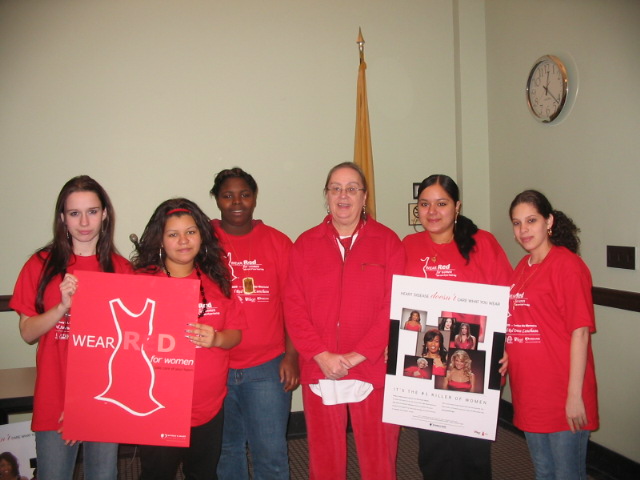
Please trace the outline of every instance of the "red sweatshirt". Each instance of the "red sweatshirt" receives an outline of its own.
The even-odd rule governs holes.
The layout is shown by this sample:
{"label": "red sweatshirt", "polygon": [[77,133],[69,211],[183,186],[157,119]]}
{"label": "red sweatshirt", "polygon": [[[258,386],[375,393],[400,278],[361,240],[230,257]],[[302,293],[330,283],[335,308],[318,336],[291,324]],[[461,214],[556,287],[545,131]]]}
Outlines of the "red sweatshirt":
{"label": "red sweatshirt", "polygon": [[333,353],[348,353],[354,351],[366,357],[366,361],[351,369],[345,379],[355,379],[371,383],[376,389],[383,386],[386,367],[383,354],[388,341],[390,304],[392,276],[404,272],[405,254],[399,239],[393,231],[370,218],[360,230],[344,262],[328,215],[321,224],[303,233],[294,244],[291,254],[288,280],[284,296],[285,318],[288,333],[300,355],[301,384],[314,384],[325,377],[313,357],[325,351]]}

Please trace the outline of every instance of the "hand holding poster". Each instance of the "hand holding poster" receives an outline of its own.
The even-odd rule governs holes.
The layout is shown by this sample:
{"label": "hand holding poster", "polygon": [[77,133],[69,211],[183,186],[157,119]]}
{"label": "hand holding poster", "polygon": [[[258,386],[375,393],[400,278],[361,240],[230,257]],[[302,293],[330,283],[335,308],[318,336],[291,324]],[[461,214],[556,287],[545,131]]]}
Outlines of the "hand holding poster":
{"label": "hand holding poster", "polygon": [[509,289],[505,287],[402,276],[394,276],[390,315],[391,321],[389,355],[385,389],[383,422],[467,436],[494,440],[499,406],[501,377],[498,372],[499,362],[504,352],[504,335],[508,310]]}
{"label": "hand holding poster", "polygon": [[199,284],[196,280],[176,280],[154,276],[121,275],[79,271],[75,273],[82,287],[73,298],[68,358],[63,435],[64,439],[172,446],[189,446],[195,348],[185,337],[185,328],[197,315]]}

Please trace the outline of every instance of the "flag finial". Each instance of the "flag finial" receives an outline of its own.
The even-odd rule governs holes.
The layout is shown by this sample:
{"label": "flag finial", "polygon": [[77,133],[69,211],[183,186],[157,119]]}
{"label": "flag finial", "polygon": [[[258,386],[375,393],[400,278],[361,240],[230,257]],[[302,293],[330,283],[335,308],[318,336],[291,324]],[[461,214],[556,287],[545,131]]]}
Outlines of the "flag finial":
{"label": "flag finial", "polygon": [[359,27],[359,32],[357,40],[358,48],[359,46],[360,62],[364,61],[364,46],[365,42],[363,37],[362,34],[361,27]]}

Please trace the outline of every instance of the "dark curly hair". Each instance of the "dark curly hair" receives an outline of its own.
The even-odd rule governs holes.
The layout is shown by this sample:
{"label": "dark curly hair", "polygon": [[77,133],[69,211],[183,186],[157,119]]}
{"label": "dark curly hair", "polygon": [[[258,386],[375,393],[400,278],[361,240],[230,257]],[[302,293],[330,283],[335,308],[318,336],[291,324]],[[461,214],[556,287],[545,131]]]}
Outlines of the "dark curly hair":
{"label": "dark curly hair", "polygon": [[66,273],[68,265],[75,261],[72,239],[69,237],[67,228],[63,220],[66,202],[70,195],[77,192],[94,192],[99,200],[102,208],[106,211],[106,216],[101,223],[101,228],[96,247],[96,255],[102,271],[112,273],[114,269],[112,256],[117,253],[114,242],[115,213],[110,198],[104,189],[96,180],[86,175],[79,175],[66,182],[59,193],[55,206],[53,226],[53,239],[44,247],[37,251],[38,256],[43,260],[44,266],[37,290],[35,307],[38,313],[44,313],[44,291],[53,278],[59,275],[63,278]]}
{"label": "dark curly hair", "polygon": [[238,167],[235,167],[231,169],[225,169],[217,173],[214,180],[214,184],[209,193],[211,197],[217,198],[224,183],[230,178],[239,178],[245,181],[255,195],[258,191],[257,183],[253,177],[253,176]]}
{"label": "dark curly hair", "polygon": [[19,478],[20,476],[18,461],[16,457],[10,452],[4,452],[0,454],[0,461],[3,460],[7,462],[10,466],[12,471],[11,470],[11,475]]}
{"label": "dark curly hair", "polygon": [[529,189],[522,192],[515,197],[510,206],[509,211],[510,219],[512,216],[513,210],[518,204],[527,203],[533,206],[543,218],[548,219],[552,214],[553,218],[553,222],[550,228],[550,240],[553,245],[565,247],[574,253],[579,254],[580,241],[579,236],[580,230],[571,219],[561,211],[554,210],[546,196],[538,191]]}
{"label": "dark curly hair", "polygon": [[424,340],[422,356],[426,356],[428,352],[427,343],[433,341],[434,337],[438,337],[440,341],[440,348],[438,353],[442,362],[446,364],[447,354],[447,349],[444,343],[444,337],[442,333],[438,329],[432,328],[427,331],[424,336]]}
{"label": "dark curly hair", "polygon": [[[478,230],[478,228],[471,219],[459,213],[454,229],[454,240],[462,257],[465,258],[467,265],[470,260],[470,254],[473,250],[476,244],[474,237]],[[428,177],[422,181],[418,189],[418,196],[425,189],[435,184],[440,185],[456,204],[460,198],[459,189],[455,181],[449,176],[442,174],[435,174]]]}
{"label": "dark curly hair", "polygon": [[202,210],[193,202],[184,198],[174,198],[163,202],[156,209],[152,215],[140,239],[139,246],[132,255],[131,261],[135,270],[152,273],[164,269],[164,261],[160,254],[165,225],[169,217],[189,215],[193,218],[199,231],[202,241],[201,247],[195,259],[195,265],[220,287],[225,296],[230,297],[231,291],[231,284],[230,275],[223,261],[224,253],[210,224],[210,220]]}

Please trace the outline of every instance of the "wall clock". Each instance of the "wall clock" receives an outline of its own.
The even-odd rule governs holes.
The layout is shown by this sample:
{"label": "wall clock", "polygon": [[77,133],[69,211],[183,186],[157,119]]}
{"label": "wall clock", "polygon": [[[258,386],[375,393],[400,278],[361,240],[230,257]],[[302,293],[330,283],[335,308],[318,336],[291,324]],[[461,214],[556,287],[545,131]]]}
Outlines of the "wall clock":
{"label": "wall clock", "polygon": [[568,79],[567,70],[564,64],[558,57],[551,55],[544,55],[537,60],[532,67],[527,80],[526,89],[527,104],[532,115],[539,121],[543,123],[549,123],[554,121],[562,111],[566,104],[568,93]]}

